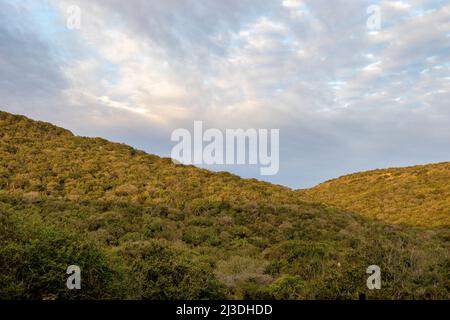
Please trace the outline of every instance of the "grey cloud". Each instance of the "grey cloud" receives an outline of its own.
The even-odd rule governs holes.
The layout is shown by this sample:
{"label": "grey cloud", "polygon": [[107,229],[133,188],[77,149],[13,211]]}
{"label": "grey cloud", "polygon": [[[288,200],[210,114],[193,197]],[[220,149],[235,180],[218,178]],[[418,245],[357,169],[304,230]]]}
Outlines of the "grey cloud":
{"label": "grey cloud", "polygon": [[40,38],[38,33],[33,28],[33,23],[29,18],[31,14],[27,8],[5,2],[0,2],[0,94],[2,107],[14,112],[32,114],[38,117],[42,111],[48,115],[56,110],[45,112],[49,105],[56,106],[55,98],[59,96],[61,91],[67,84],[60,72],[58,63],[54,57],[48,44]]}
{"label": "grey cloud", "polygon": [[[93,7],[102,12],[109,23],[123,25],[144,38],[149,39],[156,44],[166,49],[167,55],[186,61],[187,58],[193,60],[198,57],[197,63],[205,63],[211,54],[225,54],[230,44],[233,33],[237,32],[246,24],[251,22],[259,16],[269,12],[278,3],[268,0],[255,1],[249,0],[229,0],[225,1],[217,0],[206,1],[186,0],[182,1],[176,0],[159,1],[155,0],[136,0],[129,2],[117,0],[101,1],[97,2],[81,0],[69,1],[78,4],[82,10],[89,10]],[[205,53],[201,54],[201,48],[207,49]]]}

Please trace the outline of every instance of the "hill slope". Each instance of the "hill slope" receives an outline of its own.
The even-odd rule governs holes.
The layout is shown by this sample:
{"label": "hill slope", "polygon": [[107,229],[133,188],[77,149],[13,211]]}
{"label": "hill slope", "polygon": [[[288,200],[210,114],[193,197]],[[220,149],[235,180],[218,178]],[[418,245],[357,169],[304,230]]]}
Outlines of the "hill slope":
{"label": "hill slope", "polygon": [[379,219],[391,223],[402,223],[421,226],[450,226],[450,162],[409,167],[376,170],[348,175],[325,182],[311,189],[298,191],[302,199],[330,204],[360,213],[367,217]]}
{"label": "hill slope", "polygon": [[[330,299],[334,298],[355,299],[362,293],[370,299],[449,298],[449,283],[448,230],[444,228],[416,228],[405,226],[394,226],[364,218],[355,213],[300,201],[294,190],[253,180],[245,180],[227,173],[214,173],[192,167],[173,164],[170,159],[163,159],[126,146],[99,139],[77,137],[67,131],[48,124],[0,112],[0,284],[0,299],[96,299],[125,298],[148,299],[206,299],[223,298]],[[69,291],[66,287],[66,267],[73,264],[80,265],[82,272],[82,290]],[[382,290],[368,290],[366,286],[366,268],[373,264],[380,265],[382,272]]]}

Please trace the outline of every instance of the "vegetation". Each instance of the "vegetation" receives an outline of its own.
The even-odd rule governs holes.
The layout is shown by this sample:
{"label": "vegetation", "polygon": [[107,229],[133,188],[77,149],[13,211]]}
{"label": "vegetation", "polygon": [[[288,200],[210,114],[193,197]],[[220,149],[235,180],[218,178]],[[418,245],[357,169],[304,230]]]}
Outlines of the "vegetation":
{"label": "vegetation", "polygon": [[[448,299],[450,290],[449,277],[448,228],[395,225],[367,218],[355,213],[320,204],[301,201],[297,191],[251,179],[246,180],[227,173],[214,173],[193,167],[173,164],[171,160],[157,157],[129,147],[99,139],[76,137],[69,132],[51,125],[0,112],[0,299],[216,299],[220,298],[281,299],[357,299],[361,293],[370,299]],[[82,290],[66,289],[66,267],[73,264],[80,265],[82,272]],[[366,286],[366,268],[373,264],[380,265],[382,272],[382,290],[369,290]]]}
{"label": "vegetation", "polygon": [[391,223],[401,223],[419,226],[450,226],[450,162],[401,168],[384,169],[352,174],[325,182],[311,189],[298,191],[302,199],[330,204],[342,208],[357,212],[367,217],[379,219]]}

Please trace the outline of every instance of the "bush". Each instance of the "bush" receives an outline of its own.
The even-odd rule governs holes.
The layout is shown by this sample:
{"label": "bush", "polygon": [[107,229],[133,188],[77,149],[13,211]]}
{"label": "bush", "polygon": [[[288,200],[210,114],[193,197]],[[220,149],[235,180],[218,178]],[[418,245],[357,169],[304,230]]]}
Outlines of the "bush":
{"label": "bush", "polygon": [[225,298],[225,290],[223,285],[218,282],[211,270],[208,266],[194,261],[185,256],[183,252],[168,247],[155,241],[149,241],[132,244],[122,248],[121,253],[125,258],[131,262],[131,272],[136,273],[136,283],[139,289],[139,293],[137,298],[152,300],[170,299],[172,300],[195,299],[221,299]]}
{"label": "bush", "polygon": [[[116,296],[112,289],[112,284],[115,279],[115,272],[109,267],[107,258],[103,252],[91,244],[84,242],[79,238],[42,225],[38,223],[29,224],[16,221],[4,215],[1,221],[1,227],[4,235],[13,233],[15,238],[7,238],[3,236],[0,239],[0,285],[0,299],[104,299]],[[81,268],[82,290],[69,290],[66,286],[67,275],[66,270],[69,265],[77,265]]]}
{"label": "bush", "polygon": [[300,276],[284,275],[274,281],[270,286],[268,290],[269,294],[275,299],[287,300],[300,299],[304,298],[304,294],[303,296],[302,293],[305,289],[305,284]]}

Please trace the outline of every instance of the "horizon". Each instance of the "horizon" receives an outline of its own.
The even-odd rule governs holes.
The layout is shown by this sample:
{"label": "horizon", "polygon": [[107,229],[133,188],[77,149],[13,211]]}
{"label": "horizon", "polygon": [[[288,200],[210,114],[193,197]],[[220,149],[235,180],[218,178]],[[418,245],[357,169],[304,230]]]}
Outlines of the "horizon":
{"label": "horizon", "polygon": [[8,0],[0,2],[0,94],[4,111],[55,124],[80,136],[97,137],[120,143],[163,157],[170,157],[172,148],[171,133],[180,128],[191,130],[195,121],[202,120],[206,127],[224,131],[228,129],[279,129],[279,171],[276,175],[263,176],[256,165],[198,165],[213,171],[228,171],[243,178],[254,178],[294,189],[308,188],[337,177],[362,171],[446,162],[450,160],[450,110],[447,104],[450,98],[450,3],[438,0],[337,2],[332,6],[325,1],[280,0],[259,2],[257,6],[250,1],[174,1],[166,3],[136,0],[127,6],[119,1],[27,1]]}
{"label": "horizon", "polygon": [[[362,171],[358,171],[350,172],[340,176],[333,177],[327,180],[322,181],[312,186],[307,187],[303,188],[293,188],[285,185],[273,183],[260,179],[256,179],[263,182],[267,182],[276,185],[289,188],[294,191],[297,190],[304,190],[311,189],[320,185],[321,184],[338,179],[344,177],[356,174],[370,172],[379,170],[400,169],[405,169],[418,166],[437,165],[450,162],[448,161],[442,161],[440,162],[433,162],[420,164],[416,164],[408,166],[393,167],[379,168],[373,168],[368,170]],[[227,172],[236,175],[242,179],[255,179],[252,177],[247,178],[239,175],[235,173],[229,171],[216,169],[210,167],[206,168],[193,164],[187,164],[193,166],[200,169],[205,169],[212,172]],[[67,130],[75,136],[73,137],[90,138],[94,139],[97,138],[104,139],[104,137],[96,136],[81,136],[65,128],[57,126],[54,123],[46,122],[61,129]],[[130,145],[127,145],[137,150],[145,152],[146,154],[158,156],[162,158],[169,158],[173,160],[173,158],[160,156],[155,154],[150,153],[144,150],[138,149]],[[45,122],[46,121],[41,120],[33,119],[20,114],[11,114],[17,116],[25,116],[28,120]],[[114,143],[123,144],[123,142],[113,141],[106,139],[107,142]],[[0,112],[7,112],[0,109]]]}

